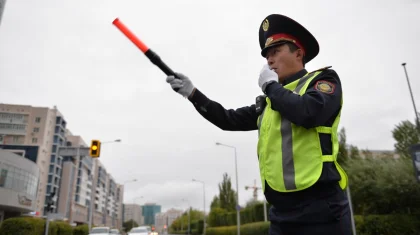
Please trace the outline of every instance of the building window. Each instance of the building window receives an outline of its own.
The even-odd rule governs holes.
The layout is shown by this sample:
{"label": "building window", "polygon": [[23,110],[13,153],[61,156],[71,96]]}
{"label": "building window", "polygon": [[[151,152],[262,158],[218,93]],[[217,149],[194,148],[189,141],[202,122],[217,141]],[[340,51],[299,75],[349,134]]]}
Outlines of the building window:
{"label": "building window", "polygon": [[33,130],[33,132],[38,133],[39,131],[39,127],[35,127]]}
{"label": "building window", "polygon": [[41,117],[36,117],[35,120],[36,123],[40,123],[41,121]]}
{"label": "building window", "polygon": [[13,136],[13,141],[12,139],[13,143],[18,143],[19,141],[19,137],[17,136]]}
{"label": "building window", "polygon": [[37,138],[32,138],[32,143],[37,143]]}

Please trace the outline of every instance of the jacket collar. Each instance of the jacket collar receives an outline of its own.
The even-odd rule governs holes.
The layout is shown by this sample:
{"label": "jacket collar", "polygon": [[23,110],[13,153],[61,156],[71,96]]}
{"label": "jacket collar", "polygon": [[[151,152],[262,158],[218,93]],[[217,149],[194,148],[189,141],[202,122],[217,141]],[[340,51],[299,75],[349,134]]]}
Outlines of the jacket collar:
{"label": "jacket collar", "polygon": [[282,83],[283,87],[284,86],[293,82],[296,80],[301,78],[307,74],[307,70],[305,69],[303,69],[298,72],[286,78]]}

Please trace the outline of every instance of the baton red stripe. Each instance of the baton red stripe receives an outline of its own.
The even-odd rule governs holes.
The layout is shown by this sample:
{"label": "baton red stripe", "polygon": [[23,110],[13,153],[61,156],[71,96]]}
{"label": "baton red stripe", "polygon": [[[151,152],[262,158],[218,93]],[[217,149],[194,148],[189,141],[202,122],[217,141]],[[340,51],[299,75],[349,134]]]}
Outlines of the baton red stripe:
{"label": "baton red stripe", "polygon": [[117,18],[112,22],[130,41],[131,41],[144,53],[145,53],[150,49],[133,33]]}

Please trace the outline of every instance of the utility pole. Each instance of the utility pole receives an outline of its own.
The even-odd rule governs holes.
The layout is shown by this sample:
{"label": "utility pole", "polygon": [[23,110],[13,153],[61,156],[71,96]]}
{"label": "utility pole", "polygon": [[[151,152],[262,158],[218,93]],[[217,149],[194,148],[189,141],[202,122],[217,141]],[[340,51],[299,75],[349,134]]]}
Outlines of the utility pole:
{"label": "utility pole", "polygon": [[419,116],[414,99],[413,94],[412,92],[410,83],[407,71],[405,65],[406,67],[406,63],[402,63],[402,65],[404,68],[405,73],[407,81],[408,86],[410,93],[412,101],[415,114],[416,120],[416,126],[419,133],[418,133],[420,137],[420,125]]}
{"label": "utility pole", "polygon": [[56,189],[54,186],[53,191],[54,192],[51,192],[47,200],[46,217],[45,234],[46,235],[48,235],[49,231],[49,222],[51,218],[50,215],[53,210],[52,205],[53,207],[54,202],[54,198],[56,193]]}
{"label": "utility pole", "polygon": [[[254,181],[254,185],[252,186],[245,186],[245,188],[246,190],[251,189],[253,189],[253,198],[255,202],[258,200],[258,190],[262,190],[262,188],[261,187],[257,187],[256,184],[256,178]],[[266,202],[265,197],[263,201],[264,203],[264,221],[267,222],[267,215]]]}
{"label": "utility pole", "polygon": [[4,10],[6,2],[6,0],[0,0],[0,25],[1,23],[2,17]]}

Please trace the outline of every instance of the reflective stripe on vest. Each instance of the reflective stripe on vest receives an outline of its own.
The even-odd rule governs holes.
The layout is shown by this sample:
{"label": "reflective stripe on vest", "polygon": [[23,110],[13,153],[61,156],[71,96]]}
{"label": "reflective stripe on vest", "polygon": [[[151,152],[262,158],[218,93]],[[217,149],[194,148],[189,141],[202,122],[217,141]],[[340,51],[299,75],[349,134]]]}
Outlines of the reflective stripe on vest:
{"label": "reflective stripe on vest", "polygon": [[[283,175],[285,187],[287,189],[296,189],[295,176],[295,171],[293,157],[292,129],[291,122],[283,116],[281,116],[281,124],[282,146],[283,170]],[[313,75],[309,74],[300,79],[296,87],[293,92],[299,94],[302,88],[305,84],[308,79],[317,75],[317,74]]]}
{"label": "reflective stripe on vest", "polygon": [[[340,115],[338,115],[332,127],[328,127],[322,126],[314,128],[308,129],[294,125],[288,119],[271,109],[271,102],[267,97],[267,105],[258,119],[257,122],[259,137],[258,150],[261,177],[263,189],[265,186],[265,179],[274,190],[284,192],[298,191],[309,187],[315,183],[321,174],[323,162],[334,162],[341,177],[340,186],[344,189],[347,184],[347,176],[344,171],[338,164],[336,160],[338,152],[338,142],[337,131]],[[285,86],[288,89],[301,96],[305,93],[309,84],[322,71],[318,71],[306,75],[300,79]],[[330,134],[333,145],[333,151],[332,155],[322,155],[319,139],[319,133]],[[279,132],[274,132],[276,128]]]}

